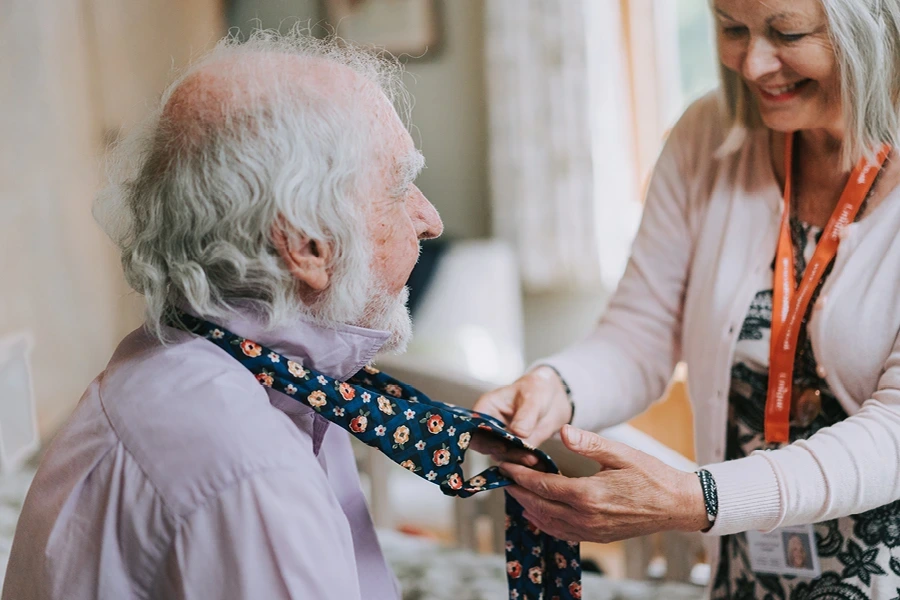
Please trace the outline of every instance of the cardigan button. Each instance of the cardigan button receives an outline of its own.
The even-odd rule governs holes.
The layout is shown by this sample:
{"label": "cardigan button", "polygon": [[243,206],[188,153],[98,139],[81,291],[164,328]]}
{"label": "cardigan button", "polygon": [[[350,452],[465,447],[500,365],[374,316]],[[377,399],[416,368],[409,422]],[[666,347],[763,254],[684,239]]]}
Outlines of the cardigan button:
{"label": "cardigan button", "polygon": [[819,364],[816,368],[816,372],[819,377],[823,379],[827,377],[827,371],[823,365]]}

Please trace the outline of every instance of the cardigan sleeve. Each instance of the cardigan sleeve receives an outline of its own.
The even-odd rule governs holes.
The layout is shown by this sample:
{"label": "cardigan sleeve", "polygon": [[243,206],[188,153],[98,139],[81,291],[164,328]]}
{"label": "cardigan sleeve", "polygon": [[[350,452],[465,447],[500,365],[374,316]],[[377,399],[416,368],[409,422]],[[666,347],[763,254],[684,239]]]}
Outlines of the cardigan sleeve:
{"label": "cardigan sleeve", "polygon": [[715,98],[706,98],[689,109],[672,131],[656,163],[649,185],[642,219],[626,270],[599,324],[588,337],[557,354],[536,363],[551,365],[560,373],[570,387],[575,408],[574,425],[584,429],[597,430],[623,422],[640,413],[662,395],[681,354],[680,341],[684,294],[693,248],[689,212],[691,165],[698,135],[710,129],[709,106],[715,107]]}
{"label": "cardigan sleeve", "polygon": [[707,466],[715,479],[720,492],[718,518],[708,534],[723,535],[755,529],[770,530],[778,527],[819,522],[870,510],[900,500],[900,337],[899,335],[886,362],[876,390],[857,413],[830,427],[824,428],[805,440],[800,440],[777,450],[757,451],[747,457]]}

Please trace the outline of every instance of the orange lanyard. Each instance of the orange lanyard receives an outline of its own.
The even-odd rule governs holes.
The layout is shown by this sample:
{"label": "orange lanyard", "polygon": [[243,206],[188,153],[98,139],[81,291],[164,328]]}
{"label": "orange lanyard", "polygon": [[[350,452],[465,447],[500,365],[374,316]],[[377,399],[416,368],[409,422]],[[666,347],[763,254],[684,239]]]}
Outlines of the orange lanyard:
{"label": "orange lanyard", "polygon": [[812,296],[828,265],[836,254],[841,230],[854,221],[891,149],[889,145],[884,145],[873,164],[864,159],[855,167],[835,209],[826,226],[812,258],[807,265],[799,286],[795,288],[794,252],[790,229],[793,134],[787,134],[785,146],[785,167],[784,206],[776,254],[773,294],[769,374],[765,419],[765,438],[767,443],[784,443],[789,441],[790,408],[796,348],[802,321]]}

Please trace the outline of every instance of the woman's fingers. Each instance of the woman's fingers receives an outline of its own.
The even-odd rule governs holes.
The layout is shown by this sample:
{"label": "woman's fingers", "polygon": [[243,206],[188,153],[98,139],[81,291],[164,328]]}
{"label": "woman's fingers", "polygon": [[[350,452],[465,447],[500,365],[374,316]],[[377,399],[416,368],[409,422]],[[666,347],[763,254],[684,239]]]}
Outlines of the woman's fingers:
{"label": "woman's fingers", "polygon": [[621,469],[633,464],[637,451],[629,446],[605,438],[595,433],[579,429],[569,425],[564,425],[561,431],[561,436],[564,443],[569,449],[598,463],[605,468]]}
{"label": "woman's fingers", "polygon": [[504,422],[508,422],[514,416],[515,410],[515,405],[514,401],[516,396],[515,384],[511,384],[484,394],[477,400],[473,407],[473,411],[492,416]]}

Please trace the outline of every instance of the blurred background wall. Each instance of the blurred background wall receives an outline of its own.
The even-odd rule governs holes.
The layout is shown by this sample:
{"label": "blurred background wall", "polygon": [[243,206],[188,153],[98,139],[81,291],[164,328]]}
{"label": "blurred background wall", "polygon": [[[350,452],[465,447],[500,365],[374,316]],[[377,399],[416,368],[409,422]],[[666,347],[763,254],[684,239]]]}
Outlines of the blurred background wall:
{"label": "blurred background wall", "polygon": [[102,160],[107,144],[123,129],[139,119],[167,81],[171,68],[212,44],[225,31],[223,13],[219,0],[154,0],[150,3],[115,0],[3,0],[0,4],[0,245],[0,335],[26,331],[35,341],[32,365],[40,431],[46,438],[68,414],[92,378],[103,368],[119,339],[139,321],[139,308],[123,284],[113,247],[91,218],[91,203],[102,177]]}
{"label": "blurred background wall", "polygon": [[[102,178],[106,146],[144,116],[174,72],[226,33],[245,34],[255,27],[286,29],[299,20],[321,34],[327,14],[322,0],[0,0],[0,313],[0,337],[22,331],[34,337],[33,369],[41,435],[46,439],[68,414],[89,382],[103,368],[120,338],[141,322],[141,303],[122,281],[114,248],[92,219],[91,204]],[[491,174],[491,101],[496,98],[497,76],[486,61],[493,37],[485,8],[492,6],[501,19],[517,17],[516,5],[497,0],[436,0],[441,41],[420,57],[406,62],[407,84],[415,100],[411,130],[428,163],[417,183],[442,214],[449,240],[486,240],[499,235],[495,197],[506,185]],[[600,91],[617,86],[623,89],[622,101],[635,175],[634,192],[626,199],[598,193],[598,200],[629,208],[628,224],[621,226],[619,213],[604,208],[603,224],[612,230],[628,230],[640,210],[640,191],[666,129],[689,100],[710,86],[714,76],[704,3],[694,0],[599,0],[592,5],[608,12],[595,17],[599,25],[613,27],[618,46],[600,46],[588,39],[597,68],[612,60],[621,60],[628,80],[621,84],[599,80]],[[517,292],[521,306],[512,318],[522,329],[520,354],[524,365],[586,334],[601,312],[616,282],[614,276],[577,285],[524,285]],[[669,426],[667,417],[654,419],[667,442],[689,453],[690,428]],[[623,235],[617,254],[627,254],[628,237]],[[602,150],[594,160],[602,161],[615,147]],[[685,413],[680,403],[672,411]]]}

